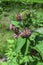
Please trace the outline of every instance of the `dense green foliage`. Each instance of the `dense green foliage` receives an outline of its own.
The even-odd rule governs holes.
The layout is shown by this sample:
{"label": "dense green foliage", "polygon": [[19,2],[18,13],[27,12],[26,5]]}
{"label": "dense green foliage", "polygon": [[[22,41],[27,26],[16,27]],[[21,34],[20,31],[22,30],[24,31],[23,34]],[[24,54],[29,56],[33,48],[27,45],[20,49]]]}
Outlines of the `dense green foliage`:
{"label": "dense green foliage", "polygon": [[[31,34],[28,38],[26,37],[24,38],[20,36],[17,37],[19,38],[13,38],[12,35],[13,37],[12,31],[9,30],[8,32],[6,31],[6,27],[5,23],[3,27],[3,24],[1,25],[0,26],[1,33],[3,32],[2,37],[1,36],[1,34],[0,34],[0,47],[1,45],[0,50],[1,48],[0,54],[0,58],[3,57],[3,54],[6,59],[4,62],[0,63],[0,65],[43,65],[43,12],[43,8],[42,5],[40,4],[36,4],[37,6],[34,7],[32,2],[32,5],[30,2],[28,5],[23,2],[27,2],[26,1],[28,2],[30,0],[19,0],[23,3],[20,3],[16,4],[18,3],[14,3],[18,1],[18,2],[20,1],[16,0],[15,1],[13,4],[12,1],[10,5],[10,3],[4,5],[2,2],[0,5],[2,5],[0,8],[0,13],[2,16],[3,12],[5,12],[4,16],[6,17],[5,13],[6,14],[7,12],[7,15],[10,11],[10,15],[8,16],[11,20],[10,23],[14,25],[16,26],[14,27],[17,27],[21,30],[25,30],[23,29],[27,28],[31,29]],[[22,12],[23,14],[25,10],[29,10],[31,12],[30,15],[29,19],[26,15],[26,18],[24,15],[23,19],[27,18],[25,19],[27,20],[17,21],[15,17],[16,13],[22,14]],[[6,39],[4,36],[6,33],[9,35],[6,35]],[[4,38],[2,41],[1,37],[2,38],[3,36]],[[5,42],[3,46],[3,41],[3,40]],[[42,6],[39,6],[37,5],[41,5]],[[40,8],[41,7],[42,7],[42,9]],[[1,2],[3,0],[0,1]],[[6,3],[5,1],[4,3]],[[11,13],[12,11],[12,15]],[[38,0],[37,1],[38,3]]]}
{"label": "dense green foliage", "polygon": [[20,1],[16,0],[0,0],[0,2],[5,1],[9,1],[20,2],[32,2],[30,3],[35,2],[41,3],[39,2],[41,2],[42,4],[43,0],[18,0]]}

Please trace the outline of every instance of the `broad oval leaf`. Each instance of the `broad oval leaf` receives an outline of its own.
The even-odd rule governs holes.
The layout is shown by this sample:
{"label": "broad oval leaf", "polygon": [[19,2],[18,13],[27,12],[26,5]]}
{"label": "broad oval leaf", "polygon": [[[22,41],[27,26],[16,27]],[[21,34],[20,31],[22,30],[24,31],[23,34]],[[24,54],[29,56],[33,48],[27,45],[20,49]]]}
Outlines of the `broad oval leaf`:
{"label": "broad oval leaf", "polygon": [[14,51],[19,52],[25,43],[25,39],[26,41],[25,37],[24,39],[20,37],[19,37],[17,41],[16,48],[16,50]]}

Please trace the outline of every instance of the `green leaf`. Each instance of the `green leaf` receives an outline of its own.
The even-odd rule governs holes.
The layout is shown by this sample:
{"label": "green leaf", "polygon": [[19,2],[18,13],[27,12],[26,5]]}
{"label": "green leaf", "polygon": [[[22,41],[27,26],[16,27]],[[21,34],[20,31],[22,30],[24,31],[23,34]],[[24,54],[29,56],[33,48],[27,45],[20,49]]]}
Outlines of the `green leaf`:
{"label": "green leaf", "polygon": [[39,43],[41,44],[37,44],[35,47],[35,49],[39,52],[42,57],[43,60],[43,43]]}
{"label": "green leaf", "polygon": [[12,24],[17,27],[21,27],[19,25],[19,22],[17,21],[11,21],[11,25]]}
{"label": "green leaf", "polygon": [[36,30],[35,31],[41,34],[43,34],[43,27],[42,27],[40,28],[39,28]]}
{"label": "green leaf", "polygon": [[30,37],[29,39],[34,41],[36,36],[37,36],[37,33],[33,32]]}
{"label": "green leaf", "polygon": [[25,37],[24,39],[20,37],[19,37],[17,41],[16,50],[16,52],[19,52],[21,48],[22,48],[25,43],[25,39],[26,41]]}
{"label": "green leaf", "polygon": [[0,65],[7,65],[7,62],[2,62]]}
{"label": "green leaf", "polygon": [[33,56],[28,55],[30,56],[26,55],[28,56],[24,56],[20,61],[20,65],[22,63],[26,63],[29,62],[27,63],[32,62],[35,60],[31,57]]}
{"label": "green leaf", "polygon": [[39,62],[35,65],[43,65],[43,62]]}
{"label": "green leaf", "polygon": [[29,55],[29,61],[33,62],[35,60],[32,58],[33,57]]}
{"label": "green leaf", "polygon": [[14,43],[14,42],[13,38],[12,40],[8,39],[7,42],[10,43]]}
{"label": "green leaf", "polygon": [[27,54],[29,50],[30,42],[31,41],[27,40],[26,51],[25,52],[25,56]]}

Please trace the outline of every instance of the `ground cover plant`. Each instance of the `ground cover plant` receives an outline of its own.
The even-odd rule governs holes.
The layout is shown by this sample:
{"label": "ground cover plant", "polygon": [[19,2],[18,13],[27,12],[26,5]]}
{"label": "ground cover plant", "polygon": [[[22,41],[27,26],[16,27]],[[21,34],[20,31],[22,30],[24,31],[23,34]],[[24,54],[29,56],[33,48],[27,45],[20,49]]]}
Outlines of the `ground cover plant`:
{"label": "ground cover plant", "polygon": [[[0,62],[0,65],[43,65],[43,7],[42,6],[43,4],[39,3],[33,3],[35,2],[30,3],[22,1],[20,1],[20,2],[15,0],[15,2],[13,1],[1,1],[2,3],[0,5],[0,57],[2,60],[2,62]],[[5,58],[4,60],[2,59]]]}

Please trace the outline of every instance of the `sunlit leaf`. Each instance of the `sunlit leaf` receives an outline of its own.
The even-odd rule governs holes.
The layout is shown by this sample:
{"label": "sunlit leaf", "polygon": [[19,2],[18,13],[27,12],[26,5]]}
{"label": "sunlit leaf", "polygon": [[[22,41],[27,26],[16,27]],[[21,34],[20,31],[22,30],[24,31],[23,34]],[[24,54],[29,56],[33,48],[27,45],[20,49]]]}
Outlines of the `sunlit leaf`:
{"label": "sunlit leaf", "polygon": [[35,65],[43,65],[43,62],[39,62]]}
{"label": "sunlit leaf", "polygon": [[19,25],[19,22],[17,21],[11,21],[12,24],[17,27],[21,27]]}
{"label": "sunlit leaf", "polygon": [[27,41],[25,53],[25,55],[29,52],[30,42],[28,39]]}
{"label": "sunlit leaf", "polygon": [[43,27],[41,28],[39,28],[36,30],[35,31],[41,34],[43,34]]}

